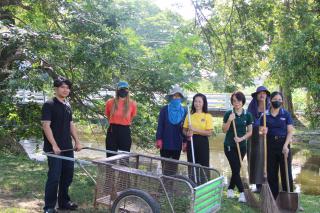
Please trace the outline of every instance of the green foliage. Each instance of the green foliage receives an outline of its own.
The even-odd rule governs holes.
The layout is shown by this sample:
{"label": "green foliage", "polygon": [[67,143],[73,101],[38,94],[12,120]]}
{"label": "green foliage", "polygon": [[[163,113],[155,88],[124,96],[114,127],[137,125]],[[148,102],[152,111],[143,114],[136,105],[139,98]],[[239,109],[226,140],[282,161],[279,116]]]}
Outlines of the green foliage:
{"label": "green foliage", "polygon": [[12,103],[10,104],[6,103],[1,105],[0,116],[4,120],[1,120],[0,131],[0,136],[1,138],[5,137],[9,135],[17,139],[26,138],[37,138],[41,137],[40,114],[41,110],[41,106],[35,103],[31,103],[23,105],[16,105]]}
{"label": "green foliage", "polygon": [[290,88],[306,88],[310,97],[307,102],[306,114],[312,127],[319,127],[319,113],[320,105],[318,100],[320,96],[320,84],[319,51],[320,41],[319,36],[320,34],[319,15],[313,11],[317,8],[317,4],[312,1],[298,1],[296,2],[287,2],[279,4],[277,10],[275,11],[278,22],[276,24],[277,37],[275,35],[272,47],[272,51],[271,64],[272,70],[271,74],[277,79],[280,85],[287,86]]}
{"label": "green foliage", "polygon": [[[92,100],[92,95],[96,95],[101,90],[112,91],[120,79],[129,81],[132,96],[139,104],[139,113],[133,127],[133,135],[141,141],[140,145],[146,145],[153,140],[159,106],[159,102],[173,84],[179,84],[189,90],[194,90],[204,77],[212,84],[208,88],[216,91],[230,92],[245,86],[252,86],[254,78],[266,73],[270,81],[291,92],[298,88],[306,88],[309,96],[307,104],[307,116],[315,127],[319,125],[319,119],[312,119],[319,113],[319,58],[320,36],[319,17],[316,12],[319,6],[315,1],[291,1],[276,2],[268,0],[214,2],[205,0],[193,1],[196,9],[198,28],[173,12],[160,10],[157,6],[145,0],[122,0],[80,1],[18,0],[16,1],[4,1],[0,6],[0,34],[0,109],[13,102],[11,98],[18,89],[51,92],[52,79],[60,75],[70,78],[74,83],[70,100],[75,113],[75,120],[99,120],[103,116],[106,97],[101,101]],[[211,12],[211,17],[204,15],[205,10]],[[31,134],[38,134],[32,129],[26,129]],[[200,31],[204,37],[199,37]]]}
{"label": "green foliage", "polygon": [[[193,88],[192,78],[199,75],[201,55],[201,51],[197,49],[202,42],[197,35],[189,33],[193,29],[177,15],[168,11],[163,11],[148,1],[79,1],[20,0],[17,4],[7,2],[1,5],[1,9],[11,15],[11,26],[6,22],[1,22],[0,28],[9,32],[1,35],[2,54],[6,63],[0,64],[0,68],[6,71],[10,69],[10,74],[5,76],[0,80],[3,86],[0,91],[10,91],[13,95],[18,88],[29,89],[33,91],[44,91],[48,93],[51,89],[52,79],[59,75],[65,76],[74,82],[70,98],[76,121],[85,120],[92,121],[104,114],[104,104],[107,97],[103,97],[102,101],[92,100],[92,95],[97,94],[99,90],[114,91],[116,83],[121,79],[128,81],[133,98],[139,103],[138,116],[133,127],[133,136],[138,139],[140,145],[146,145],[153,140],[157,115],[159,97],[163,97],[172,85],[178,83],[189,88]],[[18,54],[20,56],[13,59],[9,56]],[[5,51],[11,51],[11,55],[4,55]],[[6,103],[12,100],[2,100]]]}
{"label": "green foliage", "polygon": [[[267,81],[272,82],[284,93],[286,106],[293,113],[294,109],[291,108],[291,93],[298,88],[306,88],[310,97],[307,103],[307,108],[306,112],[312,126],[319,127],[319,121],[318,116],[320,107],[319,103],[320,93],[320,79],[319,56],[320,38],[319,16],[318,9],[320,4],[316,1],[311,0],[293,1],[277,1],[265,0],[243,1],[238,0],[212,4],[208,1],[194,1],[195,8],[197,13],[198,25],[200,25],[203,34],[211,48],[212,62],[215,63],[215,71],[217,75],[215,89],[219,89],[219,83],[226,82],[220,89],[230,92],[241,87],[252,85],[252,80],[262,74],[268,77]],[[210,18],[206,17],[202,11],[209,10],[211,14]]]}

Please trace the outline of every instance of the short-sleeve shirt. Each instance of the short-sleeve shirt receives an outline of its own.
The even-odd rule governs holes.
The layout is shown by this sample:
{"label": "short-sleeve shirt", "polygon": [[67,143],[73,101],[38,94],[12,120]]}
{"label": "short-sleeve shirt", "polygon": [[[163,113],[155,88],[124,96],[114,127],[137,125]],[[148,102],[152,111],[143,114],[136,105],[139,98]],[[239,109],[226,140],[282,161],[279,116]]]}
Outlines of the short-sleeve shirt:
{"label": "short-sleeve shirt", "polygon": [[[212,130],[213,128],[213,120],[212,115],[208,113],[203,113],[203,112],[201,113],[194,113],[190,115],[191,119],[191,124],[195,129],[204,130]],[[184,128],[188,128],[189,124],[188,116],[187,115],[183,125]],[[196,134],[200,135],[199,133],[195,132],[193,133]]]}
{"label": "short-sleeve shirt", "polygon": [[[287,125],[292,125],[293,123],[293,121],[289,112],[282,108],[280,108],[279,112],[275,117],[271,114],[271,110],[269,110],[266,114],[266,125],[268,128],[268,133],[266,133],[270,136],[286,136],[287,134]],[[263,126],[263,119],[260,119],[260,126]]]}
{"label": "short-sleeve shirt", "polygon": [[[253,121],[253,119],[251,113],[245,110],[243,110],[243,112],[239,115],[235,114],[235,124],[237,132],[237,136],[240,137],[244,136],[246,134],[247,130],[247,126],[252,125]],[[224,144],[226,146],[234,147],[236,146],[236,142],[234,140],[235,135],[234,134],[233,125],[232,122],[227,132],[225,137]],[[232,112],[232,110],[230,110],[226,112],[223,119],[223,122],[226,123],[229,117]],[[240,147],[242,147],[246,146],[246,142],[248,142],[246,140],[239,143]]]}
{"label": "short-sleeve shirt", "polygon": [[114,103],[114,98],[111,99],[110,99],[106,102],[105,113],[105,114],[108,119],[110,124],[115,124],[129,126],[127,125],[131,125],[133,119],[137,114],[137,107],[136,102],[132,101],[132,99],[129,103],[129,107],[128,112],[125,116],[123,112],[123,111],[125,104],[125,99],[119,99],[118,102],[117,110],[115,111],[113,115],[111,115],[112,108]]}
{"label": "short-sleeve shirt", "polygon": [[[52,129],[53,136],[58,146],[62,150],[69,149],[73,148],[70,129],[72,118],[72,112],[70,104],[66,101],[65,103],[60,102],[57,98],[53,98],[53,99],[46,102],[42,107],[42,114],[41,121],[51,121],[50,125],[51,131]],[[44,141],[44,146],[43,150],[46,152],[52,151],[52,146],[43,131]]]}

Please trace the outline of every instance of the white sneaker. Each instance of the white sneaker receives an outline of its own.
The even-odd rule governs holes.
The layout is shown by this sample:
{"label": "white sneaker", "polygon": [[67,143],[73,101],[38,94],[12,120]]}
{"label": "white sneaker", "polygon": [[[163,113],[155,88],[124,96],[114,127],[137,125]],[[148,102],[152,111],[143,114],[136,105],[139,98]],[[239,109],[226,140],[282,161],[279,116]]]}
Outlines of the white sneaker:
{"label": "white sneaker", "polygon": [[234,198],[234,191],[232,189],[228,189],[227,192],[227,198]]}
{"label": "white sneaker", "polygon": [[242,202],[245,203],[246,201],[246,199],[243,191],[242,194],[241,192],[238,200],[238,202]]}

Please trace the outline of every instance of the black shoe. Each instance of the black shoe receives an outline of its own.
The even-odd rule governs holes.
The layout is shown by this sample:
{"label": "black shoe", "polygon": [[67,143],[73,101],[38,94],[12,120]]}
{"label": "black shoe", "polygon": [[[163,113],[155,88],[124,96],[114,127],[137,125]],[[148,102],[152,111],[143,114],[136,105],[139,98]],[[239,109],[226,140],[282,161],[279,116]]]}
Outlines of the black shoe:
{"label": "black shoe", "polygon": [[78,206],[76,203],[69,201],[69,202],[62,206],[59,206],[59,210],[72,210],[70,211],[74,210],[77,210]]}
{"label": "black shoe", "polygon": [[260,194],[261,190],[262,189],[256,189],[251,192],[255,193]]}
{"label": "black shoe", "polygon": [[48,209],[44,210],[44,213],[57,213],[57,210],[53,208]]}

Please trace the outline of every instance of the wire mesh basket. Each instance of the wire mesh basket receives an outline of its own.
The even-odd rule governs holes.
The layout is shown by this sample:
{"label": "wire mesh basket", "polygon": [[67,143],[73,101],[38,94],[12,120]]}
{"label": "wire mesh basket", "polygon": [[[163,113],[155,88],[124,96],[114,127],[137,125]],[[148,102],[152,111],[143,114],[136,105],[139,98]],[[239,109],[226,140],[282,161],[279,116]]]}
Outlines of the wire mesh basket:
{"label": "wire mesh basket", "polygon": [[[118,198],[124,193],[130,194],[131,189],[131,198],[126,200],[121,200],[121,206],[117,209],[127,209],[123,212],[136,212],[134,209],[138,209],[136,199],[140,196],[133,192],[141,192],[145,194],[152,203],[156,203],[154,210],[161,212],[213,212],[220,208],[222,187],[223,179],[217,170],[186,162],[153,156],[129,153],[116,155],[111,157],[93,161],[97,166],[98,170],[96,184],[95,205],[102,204],[111,207],[115,207],[120,202]],[[137,212],[154,212],[154,211],[139,209]]]}

